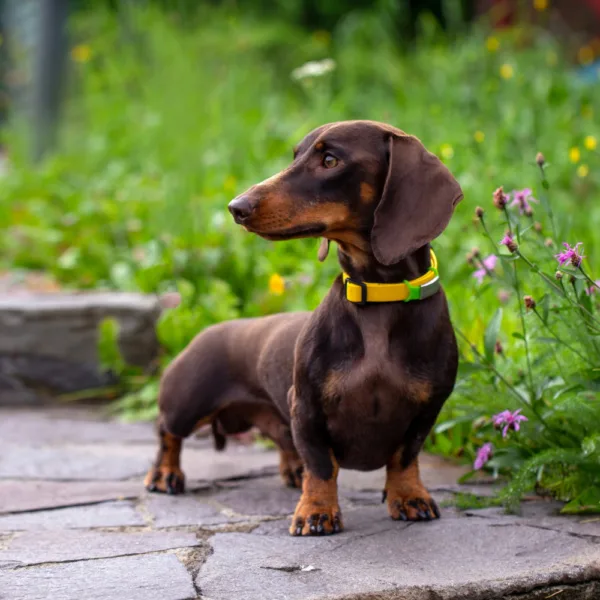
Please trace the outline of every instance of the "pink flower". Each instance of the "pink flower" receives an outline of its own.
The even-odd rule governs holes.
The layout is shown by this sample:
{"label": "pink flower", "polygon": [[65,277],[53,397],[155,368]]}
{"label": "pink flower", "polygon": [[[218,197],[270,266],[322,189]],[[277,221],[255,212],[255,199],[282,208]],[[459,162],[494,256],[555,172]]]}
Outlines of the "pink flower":
{"label": "pink flower", "polygon": [[508,231],[499,243],[501,245],[505,245],[510,252],[514,252],[517,250],[518,246],[516,242],[514,240],[511,233],[509,232]]}
{"label": "pink flower", "polygon": [[480,470],[490,459],[492,455],[493,451],[493,447],[491,443],[485,443],[478,451],[473,466],[475,470]]}
{"label": "pink flower", "polygon": [[519,212],[521,215],[525,214],[530,217],[533,213],[533,210],[528,202],[533,202],[537,203],[538,201],[532,197],[532,192],[530,188],[526,188],[522,190],[517,190],[513,191],[513,199],[510,206],[515,206],[515,205],[519,207]]}
{"label": "pink flower", "polygon": [[592,285],[587,289],[586,290],[587,295],[591,295],[595,293],[600,293],[600,280],[596,280],[593,285]]}
{"label": "pink flower", "polygon": [[583,244],[579,241],[574,247],[570,247],[569,243],[564,242],[563,245],[567,250],[555,255],[555,257],[559,263],[561,267],[570,262],[576,268],[580,266],[583,258],[586,258],[582,253],[584,249],[579,250],[579,246]]}
{"label": "pink flower", "polygon": [[521,410],[521,408],[513,412],[506,410],[492,417],[493,423],[496,428],[504,425],[502,432],[503,439],[506,437],[511,427],[516,431],[520,431],[520,422],[524,421],[528,421],[527,417],[519,414]]}
{"label": "pink flower", "polygon": [[494,271],[497,263],[497,256],[491,255],[482,260],[482,267],[474,272],[473,275],[478,281],[480,285],[483,281],[484,277]]}
{"label": "pink flower", "polygon": [[505,304],[510,300],[510,296],[511,296],[510,292],[506,290],[499,290],[497,296],[500,303]]}

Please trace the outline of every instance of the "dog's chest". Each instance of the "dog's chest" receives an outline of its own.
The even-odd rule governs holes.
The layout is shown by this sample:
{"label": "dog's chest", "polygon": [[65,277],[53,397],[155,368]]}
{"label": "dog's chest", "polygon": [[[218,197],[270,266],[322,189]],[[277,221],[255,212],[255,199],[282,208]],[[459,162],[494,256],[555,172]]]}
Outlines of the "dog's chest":
{"label": "dog's chest", "polygon": [[328,371],[323,388],[323,394],[327,414],[342,409],[355,410],[365,417],[369,415],[382,418],[391,417],[403,403],[424,403],[430,398],[431,384],[423,378],[416,375],[410,363],[410,350],[400,350],[397,344],[391,343],[389,335],[389,325],[385,320],[364,324],[361,328],[362,344],[356,344],[356,352],[350,354],[344,364],[332,366]]}

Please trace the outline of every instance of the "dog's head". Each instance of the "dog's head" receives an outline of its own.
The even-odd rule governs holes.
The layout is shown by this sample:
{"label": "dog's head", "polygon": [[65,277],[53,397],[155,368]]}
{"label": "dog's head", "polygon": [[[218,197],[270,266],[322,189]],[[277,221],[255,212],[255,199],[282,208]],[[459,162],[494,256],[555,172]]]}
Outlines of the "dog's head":
{"label": "dog's head", "polygon": [[[384,265],[395,264],[439,235],[448,224],[455,206],[463,198],[460,186],[440,160],[426,150],[418,139],[388,125],[370,121],[345,121],[321,126],[310,133],[295,147],[293,163],[282,172],[252,187],[228,204],[235,221],[250,231],[270,240],[281,240],[303,237],[322,237],[372,253],[378,262]],[[320,251],[320,259],[326,255],[326,247]]]}

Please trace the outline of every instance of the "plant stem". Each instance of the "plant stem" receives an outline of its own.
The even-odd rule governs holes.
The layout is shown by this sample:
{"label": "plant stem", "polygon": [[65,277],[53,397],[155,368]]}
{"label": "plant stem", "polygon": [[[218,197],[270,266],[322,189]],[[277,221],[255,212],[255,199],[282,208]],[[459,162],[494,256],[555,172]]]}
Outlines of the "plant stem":
{"label": "plant stem", "polygon": [[479,351],[475,345],[471,343],[467,336],[460,329],[455,329],[456,333],[468,344],[471,349],[477,356],[483,364],[492,370],[494,373],[507,387],[524,407],[530,409],[542,425],[550,432],[567,436],[578,445],[580,444],[580,440],[568,432],[558,431],[552,428],[545,420],[539,412],[535,405],[527,403],[519,392],[498,370],[493,363],[489,362]]}
{"label": "plant stem", "polygon": [[551,203],[549,197],[549,183],[545,175],[544,167],[543,165],[539,165],[541,175],[542,187],[546,190],[544,206],[548,214],[552,230],[553,238],[556,241],[558,237],[554,216]]}
{"label": "plant stem", "polygon": [[600,290],[600,285],[587,274],[583,268],[581,264],[578,267],[580,271],[584,276],[589,283],[594,287]]}
{"label": "plant stem", "polygon": [[529,380],[531,399],[532,406],[535,400],[535,389],[533,381],[533,373],[532,371],[529,344],[527,337],[527,331],[525,321],[524,307],[522,301],[522,295],[518,273],[517,262],[513,263],[515,284],[517,295],[517,300],[519,308],[519,312],[523,336]]}
{"label": "plant stem", "polygon": [[587,358],[577,350],[570,345],[558,336],[543,319],[536,309],[534,307],[533,311],[540,320],[544,326],[555,339],[560,343],[570,350],[584,361],[590,364]]}
{"label": "plant stem", "polygon": [[[571,299],[561,282],[561,286],[556,285],[552,279],[545,274],[533,263],[522,254],[518,248],[516,254],[533,270],[557,292],[567,300],[571,304],[585,313],[600,326],[600,322],[582,305]],[[600,329],[595,328],[596,332],[600,332]]]}

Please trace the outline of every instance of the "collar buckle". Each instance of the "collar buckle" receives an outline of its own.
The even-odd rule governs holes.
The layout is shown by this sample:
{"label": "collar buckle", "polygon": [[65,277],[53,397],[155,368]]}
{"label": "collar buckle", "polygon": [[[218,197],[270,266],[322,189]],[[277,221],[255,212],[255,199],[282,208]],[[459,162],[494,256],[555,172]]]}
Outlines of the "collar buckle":
{"label": "collar buckle", "polygon": [[348,298],[348,283],[351,283],[360,287],[361,291],[361,300],[352,303],[362,306],[367,305],[367,286],[364,281],[354,280],[348,276],[344,282],[344,289],[345,297]]}

